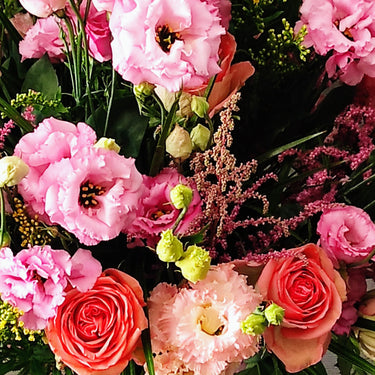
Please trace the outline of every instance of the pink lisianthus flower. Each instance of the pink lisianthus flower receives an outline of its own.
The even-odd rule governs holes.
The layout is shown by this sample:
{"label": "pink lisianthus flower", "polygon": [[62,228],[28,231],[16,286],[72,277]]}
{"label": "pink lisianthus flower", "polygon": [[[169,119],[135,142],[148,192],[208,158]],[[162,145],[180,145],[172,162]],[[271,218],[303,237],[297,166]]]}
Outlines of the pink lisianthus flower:
{"label": "pink lisianthus flower", "polygon": [[115,0],[92,0],[92,2],[97,10],[99,11],[103,11],[112,12]]}
{"label": "pink lisianthus flower", "polygon": [[46,18],[38,19],[34,25],[27,31],[25,37],[19,44],[19,51],[22,57],[21,61],[30,58],[40,58],[44,55],[47,54],[52,63],[58,63],[64,60],[65,58],[63,41],[59,38],[60,32],[59,24],[60,20],[53,16]]}
{"label": "pink lisianthus flower", "polygon": [[219,59],[218,52],[220,41],[220,36],[225,33],[225,29],[220,23],[219,9],[208,1],[194,0],[137,0],[130,2],[123,0],[117,0],[114,5],[113,12],[110,19],[110,27],[113,36],[112,47],[114,69],[125,79],[136,85],[145,81],[165,87],[168,91],[175,92],[182,88],[190,88],[200,86],[210,78],[219,72],[220,68],[217,63]]}
{"label": "pink lisianthus flower", "polygon": [[45,189],[39,183],[40,178],[50,164],[57,162],[65,158],[69,158],[74,155],[77,151],[83,147],[93,145],[96,141],[96,135],[93,129],[84,123],[78,123],[77,126],[68,122],[55,119],[51,117],[42,121],[34,131],[23,136],[19,141],[15,148],[14,154],[22,159],[29,167],[29,171],[27,178],[23,179],[18,186],[18,190],[23,197],[25,202],[33,212],[37,213],[45,222],[50,223],[45,213],[44,205]]}
{"label": "pink lisianthus flower", "polygon": [[375,3],[371,0],[354,0],[349,2],[346,0],[304,0],[300,9],[301,19],[296,26],[297,31],[304,24],[306,24],[308,33],[305,39],[305,43],[308,47],[313,46],[316,52],[321,55],[331,54],[326,63],[326,69],[329,77],[333,77],[337,74],[342,81],[349,85],[356,85],[361,81],[364,75],[375,77]]}
{"label": "pink lisianthus flower", "polygon": [[73,234],[85,245],[95,245],[104,240],[109,240],[117,236],[123,228],[131,224],[135,218],[142,190],[142,176],[136,169],[134,159],[122,157],[114,151],[101,148],[86,147],[69,158],[64,158],[48,167],[39,180],[40,188],[38,192],[44,196],[44,210],[50,222],[58,224]]}
{"label": "pink lisianthus flower", "polygon": [[361,209],[353,206],[342,206],[332,208],[323,212],[317,225],[317,231],[320,236],[320,246],[324,249],[336,268],[340,267],[340,261],[349,264],[364,260],[375,247],[375,225],[367,213]]}
{"label": "pink lisianthus flower", "polygon": [[[90,251],[81,249],[72,257],[65,250],[54,250],[49,247],[34,246],[28,249],[22,250],[15,256],[9,248],[2,249],[0,256],[0,288],[1,298],[15,306],[24,312],[21,318],[27,328],[35,330],[44,329],[47,324],[48,319],[54,317],[58,306],[62,304],[66,293],[65,289],[69,283],[82,291],[86,291],[93,286],[101,271],[101,264],[92,257]],[[81,273],[84,269],[85,274]]]}
{"label": "pink lisianthus flower", "polygon": [[156,177],[143,176],[143,182],[145,189],[142,199],[142,203],[136,218],[130,227],[124,227],[124,231],[134,238],[141,238],[146,240],[148,246],[154,246],[157,242],[161,232],[173,227],[179,215],[181,210],[176,209],[171,203],[170,192],[176,185],[181,184],[188,186],[193,190],[193,198],[184,217],[175,230],[177,234],[183,234],[188,230],[191,223],[201,212],[201,200],[198,192],[194,185],[189,180],[172,168],[165,168]]}
{"label": "pink lisianthus flower", "polygon": [[253,312],[261,301],[261,297],[251,286],[247,285],[246,277],[233,270],[234,265],[228,264],[221,264],[210,269],[205,279],[194,284],[189,282],[189,288],[178,289],[174,286],[163,283],[158,285],[152,292],[148,304],[152,347],[155,355],[155,363],[158,375],[171,374],[181,374],[185,373],[219,375],[224,374],[233,374],[243,360],[252,356],[258,351],[258,337],[243,334],[240,328],[240,324],[249,314]]}
{"label": "pink lisianthus flower", "polygon": [[67,0],[20,0],[21,5],[30,13],[38,17],[46,17],[50,16],[54,12],[64,8]]}

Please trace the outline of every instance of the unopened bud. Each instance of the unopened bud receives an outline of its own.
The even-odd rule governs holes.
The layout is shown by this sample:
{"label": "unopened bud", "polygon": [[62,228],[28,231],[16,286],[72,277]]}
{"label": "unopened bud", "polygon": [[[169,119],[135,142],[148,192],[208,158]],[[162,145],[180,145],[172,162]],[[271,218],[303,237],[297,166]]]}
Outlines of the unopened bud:
{"label": "unopened bud", "polygon": [[135,96],[140,97],[146,97],[152,95],[155,86],[154,85],[147,82],[143,82],[139,84],[134,86],[133,89]]}
{"label": "unopened bud", "polygon": [[283,320],[285,311],[283,308],[274,303],[272,303],[264,310],[264,314],[266,319],[267,319],[269,325],[280,325]]}
{"label": "unopened bud", "polygon": [[191,102],[191,110],[198,116],[202,118],[204,118],[207,113],[209,108],[209,104],[205,98],[200,96],[193,96]]}
{"label": "unopened bud", "polygon": [[170,198],[174,207],[177,209],[189,208],[188,207],[192,200],[193,194],[193,192],[191,188],[182,184],[179,184],[170,190]]}
{"label": "unopened bud", "polygon": [[177,124],[176,124],[175,128],[169,135],[166,140],[166,150],[173,158],[177,159],[181,159],[182,162],[189,157],[192,151],[192,144],[189,133],[187,131]]}
{"label": "unopened bud", "polygon": [[194,245],[188,247],[186,251],[183,255],[181,259],[176,262],[176,266],[180,268],[183,276],[188,280],[194,283],[205,278],[210,267],[211,260],[210,256],[208,252],[202,248]]}
{"label": "unopened bud", "polygon": [[118,154],[120,150],[120,146],[116,143],[114,139],[110,138],[102,137],[95,143],[94,147],[97,148],[102,148],[114,151]]}
{"label": "unopened bud", "polygon": [[3,231],[2,239],[2,243],[0,244],[0,248],[9,247],[11,243],[11,238],[8,232],[6,230],[4,233]]}
{"label": "unopened bud", "polygon": [[0,188],[6,186],[10,187],[16,185],[27,175],[29,171],[29,167],[23,160],[16,156],[7,156],[0,159]]}
{"label": "unopened bud", "polygon": [[183,245],[181,241],[179,241],[177,237],[173,235],[173,231],[169,229],[161,233],[161,238],[158,243],[156,248],[156,252],[160,260],[164,262],[174,262],[181,258],[183,254]]}
{"label": "unopened bud", "polygon": [[191,138],[193,150],[198,151],[198,150],[202,151],[206,151],[211,135],[210,130],[206,127],[200,124],[199,124],[194,127],[190,133],[190,138]]}
{"label": "unopened bud", "polygon": [[255,312],[247,316],[245,320],[241,322],[241,330],[246,334],[251,335],[253,336],[258,335],[263,333],[267,325],[267,322],[265,317],[263,313],[259,312],[258,308]]}

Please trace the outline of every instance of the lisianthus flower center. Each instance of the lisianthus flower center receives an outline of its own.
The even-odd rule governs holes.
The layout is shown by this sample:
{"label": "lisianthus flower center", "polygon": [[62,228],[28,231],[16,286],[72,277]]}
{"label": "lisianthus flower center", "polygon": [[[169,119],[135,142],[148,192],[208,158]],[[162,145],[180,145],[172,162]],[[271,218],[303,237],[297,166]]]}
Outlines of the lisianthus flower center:
{"label": "lisianthus flower center", "polygon": [[225,326],[220,318],[218,313],[215,309],[211,307],[206,307],[208,308],[204,308],[202,315],[199,316],[198,323],[200,324],[202,331],[203,331],[209,335],[213,336],[215,335],[216,336],[221,335],[225,327]]}
{"label": "lisianthus flower center", "polygon": [[97,207],[99,203],[96,198],[96,197],[101,195],[105,193],[105,188],[99,185],[95,185],[89,181],[88,181],[81,185],[80,189],[79,200],[79,204],[84,207],[86,208],[93,207]]}
{"label": "lisianthus flower center", "polygon": [[177,40],[181,40],[180,38],[180,34],[177,32],[173,32],[171,28],[166,24],[167,25],[158,26],[156,27],[155,32],[156,32],[155,39],[160,46],[162,50],[166,53],[170,51],[172,44]]}
{"label": "lisianthus flower center", "polygon": [[157,220],[164,215],[172,213],[171,212],[171,210],[165,209],[159,209],[157,210],[151,214],[151,219],[155,221]]}
{"label": "lisianthus flower center", "polygon": [[[347,28],[341,33],[345,36],[352,41],[354,40],[350,30],[351,29]],[[339,29],[339,22],[337,19],[334,23],[337,28]]]}

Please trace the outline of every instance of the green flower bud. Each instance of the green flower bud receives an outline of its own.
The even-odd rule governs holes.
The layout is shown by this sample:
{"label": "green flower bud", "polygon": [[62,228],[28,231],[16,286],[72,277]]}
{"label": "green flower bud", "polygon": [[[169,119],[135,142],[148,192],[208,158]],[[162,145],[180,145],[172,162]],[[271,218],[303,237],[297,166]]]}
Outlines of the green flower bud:
{"label": "green flower bud", "polygon": [[190,155],[192,151],[192,145],[189,133],[183,128],[177,124],[176,124],[175,128],[169,135],[166,140],[166,150],[173,158],[177,159],[181,159],[181,161],[187,159]]}
{"label": "green flower bud", "polygon": [[181,258],[183,254],[183,245],[181,241],[179,241],[177,237],[173,235],[173,231],[169,229],[161,233],[161,238],[158,243],[156,247],[156,252],[160,260],[164,262],[174,262]]}
{"label": "green flower bud", "polygon": [[11,238],[8,232],[6,231],[4,232],[3,233],[2,243],[0,244],[0,248],[7,247],[11,244]]}
{"label": "green flower bud", "polygon": [[155,86],[154,85],[147,82],[143,82],[133,87],[133,91],[136,97],[140,97],[144,96],[145,97],[152,95]]}
{"label": "green flower bud", "polygon": [[193,96],[191,102],[191,108],[194,113],[199,116],[199,117],[204,118],[209,108],[209,104],[205,98],[200,96]]}
{"label": "green flower bud", "polygon": [[114,151],[118,154],[120,150],[120,146],[117,144],[116,143],[114,139],[110,138],[102,137],[95,143],[94,147],[98,148],[102,148]]}
{"label": "green flower bud", "polygon": [[210,267],[211,259],[208,252],[202,248],[194,245],[188,247],[186,251],[183,255],[181,259],[176,262],[176,266],[180,268],[183,276],[188,280],[194,283],[205,278]]}
{"label": "green flower bud", "polygon": [[269,325],[280,325],[283,320],[285,311],[283,308],[274,303],[272,303],[264,310],[264,314],[266,319],[267,319]]}
{"label": "green flower bud", "polygon": [[170,198],[175,208],[178,209],[188,208],[188,207],[192,200],[193,194],[193,192],[191,188],[182,184],[179,184],[170,190]]}
{"label": "green flower bud", "polygon": [[205,151],[206,149],[211,136],[210,130],[206,127],[200,124],[198,124],[198,125],[194,127],[190,133],[190,136],[192,143],[193,150],[198,151],[196,150]]}
{"label": "green flower bud", "polygon": [[267,325],[267,322],[265,317],[262,313],[256,312],[247,316],[247,318],[242,322],[241,323],[241,330],[246,334],[251,335],[253,336],[258,335],[263,333]]}
{"label": "green flower bud", "polygon": [[6,186],[10,187],[16,185],[27,175],[29,171],[29,167],[23,160],[16,156],[7,156],[0,159],[0,188]]}

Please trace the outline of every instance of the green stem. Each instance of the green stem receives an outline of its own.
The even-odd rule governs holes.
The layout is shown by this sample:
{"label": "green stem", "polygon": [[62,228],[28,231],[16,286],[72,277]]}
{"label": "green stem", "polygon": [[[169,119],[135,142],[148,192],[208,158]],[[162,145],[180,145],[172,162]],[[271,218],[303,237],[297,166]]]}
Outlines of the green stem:
{"label": "green stem", "polygon": [[173,233],[183,218],[187,211],[187,207],[184,207],[181,211],[175,223],[172,228],[172,231]]}
{"label": "green stem", "polygon": [[0,97],[0,111],[1,111],[8,117],[14,121],[25,133],[30,132],[34,130],[34,128],[31,123],[22,117],[10,104]]}
{"label": "green stem", "polygon": [[107,110],[106,117],[103,134],[104,138],[106,136],[109,120],[111,110],[113,102],[114,95],[115,81],[116,76],[115,71],[112,67],[112,74],[111,87],[110,94],[108,102],[108,106]]}
{"label": "green stem", "polygon": [[162,121],[162,128],[153,157],[151,164],[149,175],[152,176],[156,176],[160,170],[164,159],[165,151],[165,142],[171,130],[171,128],[179,102],[180,95],[178,95],[163,125]]}

